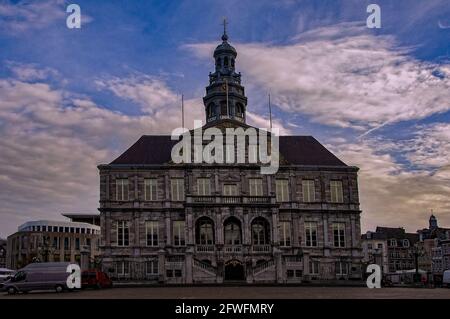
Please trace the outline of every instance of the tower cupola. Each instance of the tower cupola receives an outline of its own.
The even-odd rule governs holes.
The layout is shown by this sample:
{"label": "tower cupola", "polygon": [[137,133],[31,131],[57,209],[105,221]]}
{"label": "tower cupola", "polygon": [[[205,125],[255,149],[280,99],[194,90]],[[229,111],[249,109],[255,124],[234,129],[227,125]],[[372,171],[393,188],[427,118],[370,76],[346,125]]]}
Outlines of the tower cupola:
{"label": "tower cupola", "polygon": [[203,99],[206,113],[206,122],[212,122],[226,119],[230,119],[245,123],[245,115],[247,103],[247,98],[245,94],[244,88],[241,84],[241,74],[235,72],[235,67],[237,55],[237,50],[228,42],[229,38],[226,30],[227,23],[224,19],[224,29],[222,37],[222,43],[217,46],[213,55],[215,62],[215,71],[209,75],[209,84],[206,88],[206,94]]}

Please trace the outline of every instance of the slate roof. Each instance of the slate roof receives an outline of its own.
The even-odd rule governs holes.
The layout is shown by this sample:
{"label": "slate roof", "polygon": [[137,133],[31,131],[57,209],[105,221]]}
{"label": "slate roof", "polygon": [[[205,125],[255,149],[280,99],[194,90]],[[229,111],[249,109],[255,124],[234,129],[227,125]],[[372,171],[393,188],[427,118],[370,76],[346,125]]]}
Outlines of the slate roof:
{"label": "slate roof", "polygon": [[[294,165],[333,166],[346,167],[348,166],[340,160],[312,136],[280,136],[279,144],[280,154],[282,159],[289,164]],[[143,135],[140,139],[121,155],[109,164],[112,165],[146,165],[165,164],[171,161],[171,152],[172,148],[178,141],[172,141],[170,136],[166,135]]]}

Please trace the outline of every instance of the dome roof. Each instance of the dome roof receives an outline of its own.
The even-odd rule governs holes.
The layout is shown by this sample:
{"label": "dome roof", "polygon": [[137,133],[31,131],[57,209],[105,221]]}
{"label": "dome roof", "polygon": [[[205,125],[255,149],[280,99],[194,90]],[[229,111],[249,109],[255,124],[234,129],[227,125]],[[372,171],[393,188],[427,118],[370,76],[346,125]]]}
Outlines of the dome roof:
{"label": "dome roof", "polygon": [[220,54],[226,53],[230,53],[235,57],[237,56],[237,52],[235,48],[226,41],[228,40],[224,40],[221,44],[217,46],[214,52],[214,57],[215,57]]}

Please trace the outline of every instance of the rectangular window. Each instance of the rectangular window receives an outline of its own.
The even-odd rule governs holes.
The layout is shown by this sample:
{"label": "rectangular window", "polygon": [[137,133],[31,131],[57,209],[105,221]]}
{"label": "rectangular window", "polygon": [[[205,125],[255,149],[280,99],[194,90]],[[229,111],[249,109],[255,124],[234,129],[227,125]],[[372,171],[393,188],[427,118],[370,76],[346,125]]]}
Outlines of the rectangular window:
{"label": "rectangular window", "polygon": [[253,179],[249,179],[249,192],[250,196],[263,196],[262,179],[258,178],[251,178]]}
{"label": "rectangular window", "polygon": [[280,222],[279,228],[280,240],[280,245],[284,247],[292,246],[291,245],[291,237],[290,222]]}
{"label": "rectangular window", "polygon": [[342,181],[330,181],[331,201],[331,202],[336,203],[342,203],[343,201],[343,190]]}
{"label": "rectangular window", "polygon": [[158,275],[159,272],[158,267],[158,259],[154,259],[146,261],[146,274],[149,275]]}
{"label": "rectangular window", "polygon": [[171,195],[172,201],[183,201],[184,199],[184,179],[180,178],[175,178],[171,179]]}
{"label": "rectangular window", "polygon": [[147,221],[146,224],[146,242],[147,246],[158,246],[158,221]]}
{"label": "rectangular window", "polygon": [[340,276],[349,274],[348,273],[348,264],[343,262],[336,262],[336,275],[340,275]]}
{"label": "rectangular window", "polygon": [[210,179],[206,178],[198,178],[197,181],[197,192],[199,196],[209,196],[211,195],[210,184]]}
{"label": "rectangular window", "polygon": [[146,178],[148,179],[144,179],[144,197],[145,201],[155,201],[158,199],[157,196],[157,179],[153,178]]}
{"label": "rectangular window", "polygon": [[345,247],[345,223],[334,223],[333,226],[334,246],[334,247],[341,248]]}
{"label": "rectangular window", "polygon": [[310,247],[314,247],[317,246],[317,223],[315,222],[305,222],[305,230],[306,246]]}
{"label": "rectangular window", "polygon": [[224,196],[237,196],[237,185],[229,184],[230,185],[225,185],[223,186],[223,190]]}
{"label": "rectangular window", "polygon": [[75,248],[76,250],[80,250],[80,238],[75,238]]}
{"label": "rectangular window", "polygon": [[303,202],[314,202],[315,200],[315,185],[314,180],[304,180],[303,179],[302,184]]}
{"label": "rectangular window", "polygon": [[118,221],[117,224],[117,240],[118,246],[128,246],[129,244],[129,222],[127,221]]}
{"label": "rectangular window", "polygon": [[174,221],[173,224],[173,236],[174,246],[184,246],[185,244],[185,221]]}
{"label": "rectangular window", "polygon": [[65,237],[64,240],[64,249],[66,250],[70,250],[70,238]]}
{"label": "rectangular window", "polygon": [[116,200],[119,201],[128,201],[129,199],[129,186],[128,179],[124,178],[118,178],[120,179],[116,179]]}
{"label": "rectangular window", "polygon": [[285,202],[289,201],[289,197],[288,180],[283,180],[279,179],[281,180],[276,180],[276,200],[279,202]]}
{"label": "rectangular window", "polygon": [[312,275],[318,275],[319,273],[319,262],[317,261],[311,261],[310,259],[309,264],[309,273]]}
{"label": "rectangular window", "polygon": [[117,262],[117,274],[122,276],[130,274],[129,273],[129,262],[127,261]]}
{"label": "rectangular window", "polygon": [[56,249],[60,249],[60,242],[59,237],[54,237],[53,240],[53,247]]}

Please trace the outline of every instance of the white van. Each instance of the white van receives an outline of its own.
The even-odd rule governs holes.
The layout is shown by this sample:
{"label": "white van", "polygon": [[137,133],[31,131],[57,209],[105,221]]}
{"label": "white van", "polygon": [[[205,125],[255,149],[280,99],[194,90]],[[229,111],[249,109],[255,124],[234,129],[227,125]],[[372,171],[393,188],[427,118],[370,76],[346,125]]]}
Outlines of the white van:
{"label": "white van", "polygon": [[50,262],[46,263],[32,263],[21,269],[10,279],[3,283],[3,290],[10,294],[14,294],[20,292],[28,292],[34,290],[55,290],[58,292],[68,289],[67,284],[67,279],[69,275],[67,268],[70,263],[66,262]]}
{"label": "white van", "polygon": [[4,268],[0,268],[0,282],[3,282],[9,279],[14,275],[15,271],[10,269]]}
{"label": "white van", "polygon": [[445,287],[450,288],[450,270],[445,270],[443,274],[443,282],[442,280],[443,287]]}

